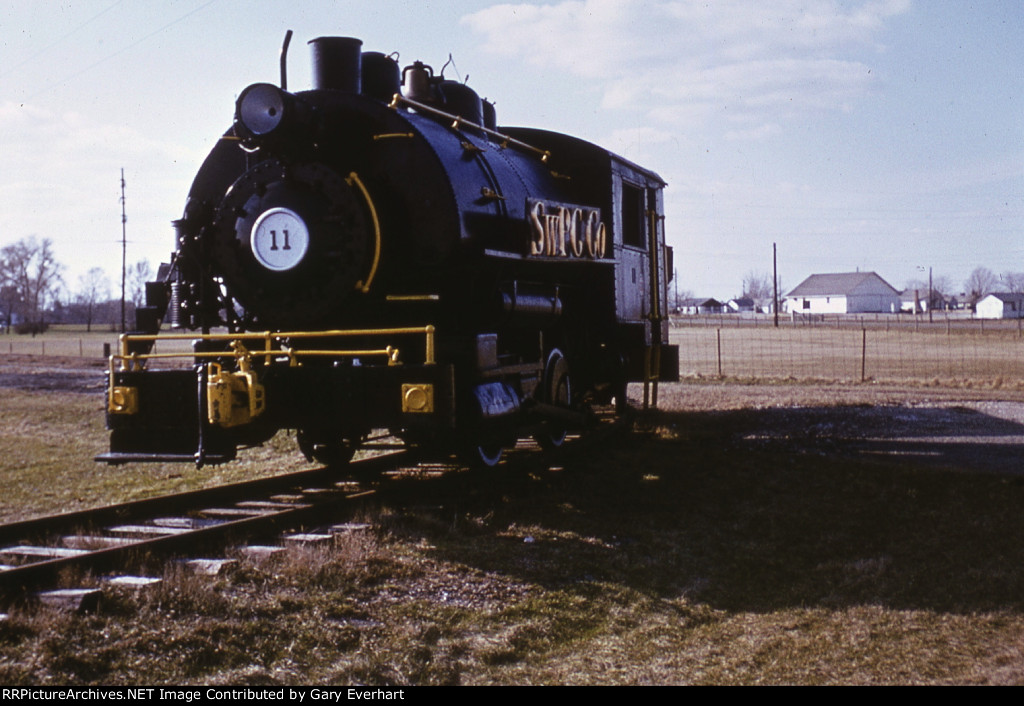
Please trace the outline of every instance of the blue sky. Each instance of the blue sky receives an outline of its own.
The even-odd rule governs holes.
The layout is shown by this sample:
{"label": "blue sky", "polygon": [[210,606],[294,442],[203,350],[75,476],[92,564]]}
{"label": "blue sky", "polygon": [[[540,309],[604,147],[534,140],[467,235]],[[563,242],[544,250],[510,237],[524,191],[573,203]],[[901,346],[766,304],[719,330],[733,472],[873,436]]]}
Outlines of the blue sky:
{"label": "blue sky", "polygon": [[971,270],[980,264],[998,273],[1024,270],[1024,4],[1014,1],[870,0],[677,1],[575,0],[564,2],[402,2],[187,0],[0,1],[0,198],[5,206],[0,246],[28,236],[53,238],[70,290],[89,267],[102,266],[113,278],[120,266],[120,168],[126,169],[129,259],[166,260],[174,244],[170,221],[180,216],[192,176],[219,134],[230,124],[235,96],[249,83],[278,80],[277,54],[286,29],[294,29],[288,85],[295,91],[309,86],[307,40],[324,35],[360,36],[365,49],[400,53],[402,64],[421,59],[439,68],[452,53],[458,75],[497,104],[499,124],[541,127],[584,137],[659,172],[666,180],[667,233],[675,249],[680,288],[710,297],[738,295],[746,272],[770,272],[772,242],[778,243],[780,276],[789,289],[811,273],[874,270],[898,288],[933,269],[960,289]]}

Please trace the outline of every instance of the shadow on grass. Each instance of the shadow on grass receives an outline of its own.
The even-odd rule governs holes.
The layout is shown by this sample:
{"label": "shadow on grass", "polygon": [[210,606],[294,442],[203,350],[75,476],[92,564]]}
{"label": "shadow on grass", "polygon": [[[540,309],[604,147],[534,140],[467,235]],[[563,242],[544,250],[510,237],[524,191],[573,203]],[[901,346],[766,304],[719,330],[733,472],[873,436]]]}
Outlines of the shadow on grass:
{"label": "shadow on grass", "polygon": [[661,598],[679,599],[731,610],[769,611],[789,607],[879,605],[895,609],[967,612],[1024,609],[1024,476],[1019,475],[1024,426],[968,410],[919,408],[910,412],[860,406],[705,413],[658,413],[637,417],[630,426],[601,431],[598,439],[569,448],[553,463],[530,454],[488,474],[456,474],[439,492],[429,518],[410,513],[405,531],[428,534],[440,557],[548,587],[587,591],[597,583],[613,583]]}

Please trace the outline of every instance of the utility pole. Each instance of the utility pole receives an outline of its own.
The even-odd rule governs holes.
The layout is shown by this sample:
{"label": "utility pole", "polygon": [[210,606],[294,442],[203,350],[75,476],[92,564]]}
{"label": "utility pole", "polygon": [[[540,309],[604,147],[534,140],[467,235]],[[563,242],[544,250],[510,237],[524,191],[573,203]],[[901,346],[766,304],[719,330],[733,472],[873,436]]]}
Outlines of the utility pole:
{"label": "utility pole", "polygon": [[932,280],[932,268],[930,265],[929,270],[929,294],[928,303],[929,323],[933,323],[933,316],[932,312],[934,301],[933,287]]}
{"label": "utility pole", "polygon": [[121,195],[120,200],[122,208],[121,221],[122,219],[122,259],[121,282],[121,333],[126,333],[126,327],[125,295],[126,275],[126,217],[125,194],[125,186],[124,169],[121,167]]}
{"label": "utility pole", "polygon": [[678,272],[677,268],[674,268],[673,273],[674,286],[675,290],[674,304],[673,311],[677,310],[679,307],[679,286]]}
{"label": "utility pole", "polygon": [[773,301],[774,327],[778,328],[779,324],[779,305],[778,286],[777,263],[777,250],[776,243],[773,242]]}

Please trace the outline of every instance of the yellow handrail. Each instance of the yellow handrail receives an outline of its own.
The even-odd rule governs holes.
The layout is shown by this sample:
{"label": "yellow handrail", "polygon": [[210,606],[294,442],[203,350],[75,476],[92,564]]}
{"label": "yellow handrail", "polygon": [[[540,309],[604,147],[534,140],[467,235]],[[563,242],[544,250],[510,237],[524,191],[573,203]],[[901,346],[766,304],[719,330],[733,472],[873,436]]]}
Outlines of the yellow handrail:
{"label": "yellow handrail", "polygon": [[[407,327],[313,331],[217,333],[197,334],[182,333],[176,334],[122,334],[119,338],[119,353],[111,356],[110,362],[112,374],[115,361],[120,361],[122,370],[131,370],[149,360],[177,358],[221,358],[233,355],[237,360],[263,356],[268,364],[277,356],[286,356],[292,366],[302,357],[355,357],[385,356],[390,366],[400,364],[398,348],[388,345],[382,348],[360,349],[301,349],[287,345],[286,341],[374,336],[424,335],[424,363],[428,365],[436,364],[433,325],[418,327]],[[210,341],[229,341],[232,351],[197,351],[162,353],[135,353],[130,350],[130,344],[175,340]],[[263,341],[262,349],[249,350],[243,345],[242,341]]]}
{"label": "yellow handrail", "polygon": [[388,107],[395,109],[401,104],[412,108],[421,113],[428,113],[446,120],[450,120],[452,129],[460,130],[463,125],[482,132],[497,140],[500,147],[506,149],[511,146],[538,156],[542,162],[546,164],[550,160],[551,152],[536,147],[489,128],[483,126],[456,115],[408,98],[396,93]]}

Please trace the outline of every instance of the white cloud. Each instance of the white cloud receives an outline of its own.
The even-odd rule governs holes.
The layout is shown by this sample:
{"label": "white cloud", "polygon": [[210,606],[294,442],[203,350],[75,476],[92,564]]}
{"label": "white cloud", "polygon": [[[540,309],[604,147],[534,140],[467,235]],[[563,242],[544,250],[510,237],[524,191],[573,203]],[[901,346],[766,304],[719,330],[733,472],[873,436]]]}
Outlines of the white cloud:
{"label": "white cloud", "polygon": [[[741,0],[636,2],[628,0],[569,0],[552,5],[502,4],[471,14],[461,21],[484,38],[489,51],[551,70],[570,74],[602,87],[602,109],[642,111],[652,123],[664,127],[684,116],[696,128],[695,121],[724,121],[741,120],[782,127],[788,118],[810,112],[849,110],[870,89],[872,76],[863,56],[879,50],[886,19],[908,10],[910,0],[883,0],[841,4],[832,0],[776,0],[761,4]],[[781,131],[762,129],[733,132],[759,139]]]}

